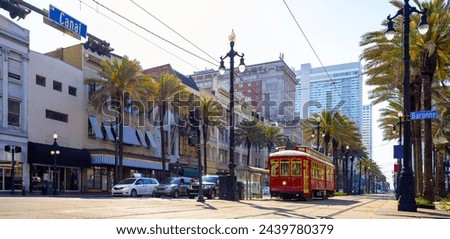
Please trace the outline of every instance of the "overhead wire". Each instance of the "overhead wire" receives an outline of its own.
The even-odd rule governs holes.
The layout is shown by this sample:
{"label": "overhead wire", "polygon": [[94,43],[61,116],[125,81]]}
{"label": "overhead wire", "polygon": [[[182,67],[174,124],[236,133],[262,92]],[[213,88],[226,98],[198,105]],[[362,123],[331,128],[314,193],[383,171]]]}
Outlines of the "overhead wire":
{"label": "overhead wire", "polygon": [[103,8],[117,16],[128,22],[145,31],[165,42],[189,54],[195,57],[211,64],[217,67],[220,66],[216,63],[208,60],[174,43],[155,33],[131,20],[115,11],[104,5],[95,0],[91,0]]}
{"label": "overhead wire", "polygon": [[139,8],[152,17],[166,27],[183,39],[199,50],[206,55],[215,61],[217,61],[218,62],[216,58],[213,57],[209,54],[203,50],[195,44],[179,33],[165,23],[147,10],[137,3],[132,0],[129,0]]}
{"label": "overhead wire", "polygon": [[286,0],[283,0],[284,3],[291,16],[295,22],[300,31],[307,42],[309,46],[318,60],[321,66],[324,70],[329,79],[332,83],[340,97],[342,98],[339,91],[336,86],[336,82],[332,79],[322,61],[312,45],[305,33],[298,22],[290,8],[286,2]]}
{"label": "overhead wire", "polygon": [[110,20],[115,23],[124,28],[148,42],[158,48],[171,55],[185,63],[195,68],[199,69],[198,67],[183,59],[171,52],[159,46],[155,43],[151,41],[145,37],[122,24],[103,13],[102,13],[95,8],[87,4],[81,0],[79,0],[80,4],[82,4],[91,9],[95,11],[99,14]]}

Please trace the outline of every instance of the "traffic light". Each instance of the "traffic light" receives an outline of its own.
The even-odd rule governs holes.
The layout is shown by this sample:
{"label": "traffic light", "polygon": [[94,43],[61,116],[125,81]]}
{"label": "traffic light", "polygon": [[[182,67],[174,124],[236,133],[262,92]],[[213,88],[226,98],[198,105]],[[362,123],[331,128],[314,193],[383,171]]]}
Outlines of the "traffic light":
{"label": "traffic light", "polygon": [[0,7],[4,9],[10,13],[10,17],[13,19],[17,18],[15,17],[19,17],[19,19],[17,20],[24,19],[25,19],[26,15],[30,13],[31,11],[27,9],[22,8],[22,7],[15,3],[13,3],[7,0],[0,0]]}
{"label": "traffic light", "polygon": [[86,41],[83,45],[85,49],[88,49],[95,53],[96,53],[101,56],[104,55],[109,57],[110,56],[110,52],[114,50],[114,49],[110,47],[110,43],[104,41],[89,37],[88,41]]}
{"label": "traffic light", "polygon": [[198,109],[194,109],[196,110],[191,110],[189,113],[189,122],[191,127],[195,127],[195,128],[199,127],[200,116],[199,111]]}

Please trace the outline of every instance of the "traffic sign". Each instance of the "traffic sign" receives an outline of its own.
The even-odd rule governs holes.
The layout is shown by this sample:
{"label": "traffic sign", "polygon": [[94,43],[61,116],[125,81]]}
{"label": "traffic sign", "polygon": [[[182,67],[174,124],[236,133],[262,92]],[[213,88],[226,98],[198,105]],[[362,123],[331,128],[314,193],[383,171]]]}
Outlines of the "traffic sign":
{"label": "traffic sign", "polygon": [[411,112],[410,119],[413,120],[429,119],[433,119],[438,118],[438,115],[436,111],[418,111],[416,112]]}
{"label": "traffic sign", "polygon": [[49,9],[48,18],[57,24],[65,29],[66,29],[79,36],[86,38],[87,34],[87,27],[86,25],[57,8],[52,5],[50,5]]}

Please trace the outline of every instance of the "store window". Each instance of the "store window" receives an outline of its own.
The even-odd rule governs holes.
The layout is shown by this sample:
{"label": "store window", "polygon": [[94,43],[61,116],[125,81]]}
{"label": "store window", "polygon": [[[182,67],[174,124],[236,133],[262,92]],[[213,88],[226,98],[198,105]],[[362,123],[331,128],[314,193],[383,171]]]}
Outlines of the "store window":
{"label": "store window", "polygon": [[87,180],[86,185],[88,189],[101,189],[102,187],[101,180],[101,176],[102,170],[101,172],[101,167],[94,167],[87,169]]}

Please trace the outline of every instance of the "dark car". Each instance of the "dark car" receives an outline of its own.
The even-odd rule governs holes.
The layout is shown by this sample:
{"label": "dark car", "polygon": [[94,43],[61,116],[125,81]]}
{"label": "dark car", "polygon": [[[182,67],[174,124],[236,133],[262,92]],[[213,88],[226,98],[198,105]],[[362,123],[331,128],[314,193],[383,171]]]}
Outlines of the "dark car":
{"label": "dark car", "polygon": [[191,184],[193,181],[193,179],[189,177],[170,177],[165,179],[159,184],[159,185],[155,187],[153,193],[155,197],[166,196],[170,196],[174,198],[178,198],[180,196],[188,196],[191,188]]}
{"label": "dark car", "polygon": [[[219,176],[217,175],[205,175],[203,176],[202,177],[202,189],[203,195],[209,199],[215,199],[219,190]],[[191,184],[191,189],[189,193],[189,198],[193,198],[199,195],[199,181],[197,180]]]}

